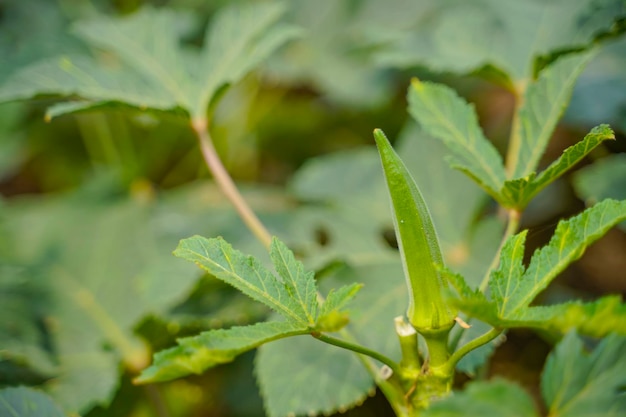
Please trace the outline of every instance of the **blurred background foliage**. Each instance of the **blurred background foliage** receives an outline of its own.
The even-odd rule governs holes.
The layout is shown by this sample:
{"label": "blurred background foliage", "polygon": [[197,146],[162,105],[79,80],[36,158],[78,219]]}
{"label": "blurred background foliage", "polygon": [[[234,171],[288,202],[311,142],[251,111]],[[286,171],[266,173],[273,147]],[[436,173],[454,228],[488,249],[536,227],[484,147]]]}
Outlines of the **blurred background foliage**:
{"label": "blurred background foliage", "polygon": [[[311,266],[329,275],[339,259],[363,270],[355,279],[375,282],[376,274],[362,259],[383,265],[395,256],[387,200],[372,146],[371,130],[380,126],[397,142],[415,175],[433,180],[422,185],[439,222],[450,259],[469,276],[479,276],[500,226],[494,217],[477,223],[478,217],[494,208],[471,187],[441,171],[442,149],[422,150],[407,138],[421,135],[407,117],[405,94],[411,76],[448,83],[476,106],[483,129],[501,151],[505,151],[514,99],[510,86],[529,77],[561,53],[586,47],[595,40],[603,46],[577,82],[572,101],[543,159],[547,164],[597,124],[609,122],[619,138],[594,152],[573,175],[566,177],[541,194],[524,215],[524,227],[532,228],[528,238],[535,247],[547,241],[558,219],[579,211],[586,203],[609,197],[626,199],[626,39],[622,34],[625,3],[618,1],[566,0],[478,1],[471,5],[461,1],[293,0],[283,20],[303,28],[303,34],[279,50],[256,71],[226,91],[216,107],[211,132],[226,166],[271,231],[281,237]],[[62,408],[87,416],[246,416],[265,415],[253,374],[253,354],[203,375],[157,386],[133,387],[129,379],[150,361],[151,352],[170,346],[176,338],[207,329],[259,321],[268,312],[229,288],[170,255],[178,239],[195,234],[223,236],[244,253],[263,253],[211,180],[189,126],[174,113],[143,111],[115,105],[45,120],[45,110],[60,98],[41,94],[31,101],[0,103],[0,386],[30,385],[44,388]],[[146,7],[175,9],[184,46],[200,46],[205,25],[220,7],[253,0],[4,0],[0,2],[0,86],[28,65],[50,57],[88,53],[89,48],[68,30],[74,22],[105,15],[123,17]],[[626,293],[626,236],[616,229],[595,245],[546,292],[544,299],[591,298],[610,292]],[[532,388],[548,348],[545,341],[525,332],[513,332],[482,373],[506,373]],[[380,416],[390,412],[381,396],[367,399],[360,394],[345,401],[351,404],[365,403],[347,413],[356,416]],[[449,181],[469,194],[437,196]],[[402,293],[386,309],[390,317],[404,310]],[[469,258],[458,244],[465,242],[481,249]],[[566,29],[549,31],[558,17]],[[466,363],[469,374],[477,370]]]}

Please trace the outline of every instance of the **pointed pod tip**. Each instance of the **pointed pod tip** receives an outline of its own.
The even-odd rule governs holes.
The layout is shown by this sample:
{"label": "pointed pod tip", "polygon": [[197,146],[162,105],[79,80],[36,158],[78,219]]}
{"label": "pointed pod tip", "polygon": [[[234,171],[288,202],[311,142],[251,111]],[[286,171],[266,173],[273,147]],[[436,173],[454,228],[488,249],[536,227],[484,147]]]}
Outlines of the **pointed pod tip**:
{"label": "pointed pod tip", "polygon": [[416,89],[420,89],[422,86],[423,85],[421,81],[417,77],[413,77],[412,79],[411,77],[411,83],[412,87]]}
{"label": "pointed pod tip", "polygon": [[373,132],[374,137],[377,144],[379,146],[389,142],[386,136],[382,130],[378,128],[375,128]]}

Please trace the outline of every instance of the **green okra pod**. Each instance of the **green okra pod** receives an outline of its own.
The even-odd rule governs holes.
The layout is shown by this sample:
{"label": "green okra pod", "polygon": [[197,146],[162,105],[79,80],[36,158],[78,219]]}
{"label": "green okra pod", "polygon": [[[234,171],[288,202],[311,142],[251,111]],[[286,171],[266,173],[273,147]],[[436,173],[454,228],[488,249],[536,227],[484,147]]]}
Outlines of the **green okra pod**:
{"label": "green okra pod", "polygon": [[395,230],[409,291],[409,306],[407,315],[410,322],[420,333],[451,329],[457,312],[444,300],[444,291],[448,283],[438,267],[444,264],[437,236],[429,211],[417,186],[404,164],[380,129],[375,129],[374,135],[378,148],[391,200]]}

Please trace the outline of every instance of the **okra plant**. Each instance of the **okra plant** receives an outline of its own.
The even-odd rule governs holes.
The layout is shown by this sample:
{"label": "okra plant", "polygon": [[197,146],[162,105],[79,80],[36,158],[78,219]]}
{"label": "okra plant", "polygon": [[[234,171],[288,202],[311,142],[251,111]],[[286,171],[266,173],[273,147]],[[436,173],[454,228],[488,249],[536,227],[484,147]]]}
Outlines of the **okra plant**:
{"label": "okra plant", "polygon": [[[607,296],[592,302],[573,301],[546,305],[534,305],[538,297],[560,273],[584,254],[586,248],[626,218],[626,201],[606,199],[559,223],[550,241],[532,254],[526,253],[527,230],[520,230],[522,215],[534,198],[615,134],[608,125],[599,125],[540,172],[539,164],[580,73],[596,51],[591,45],[569,50],[535,71],[532,62],[524,62],[524,78],[509,61],[499,75],[517,99],[505,161],[480,128],[474,107],[445,85],[413,79],[408,90],[408,111],[421,130],[413,151],[427,160],[434,146],[441,146],[451,168],[461,171],[483,191],[472,194],[472,202],[488,197],[506,227],[497,222],[476,232],[486,236],[478,266],[470,273],[458,270],[457,258],[475,257],[474,248],[460,247],[460,255],[447,250],[436,214],[444,209],[468,219],[471,207],[433,205],[421,190],[428,179],[416,177],[404,160],[379,128],[373,134],[379,154],[374,176],[385,183],[391,210],[386,216],[393,224],[399,253],[383,253],[391,268],[366,264],[350,269],[350,260],[341,259],[339,273],[328,259],[311,268],[289,248],[290,236],[274,236],[242,196],[219,157],[210,134],[216,105],[228,85],[236,83],[280,46],[304,34],[292,26],[278,23],[286,6],[269,3],[227,8],[218,13],[207,31],[202,51],[180,49],[175,17],[166,12],[148,9],[122,20],[101,19],[74,27],[75,34],[95,48],[118,59],[112,67],[103,67],[94,56],[64,57],[42,61],[18,72],[0,87],[0,100],[7,101],[53,93],[73,99],[50,108],[46,117],[88,111],[112,104],[177,114],[195,135],[205,161],[216,182],[253,235],[269,251],[269,260],[244,254],[221,237],[193,236],[182,240],[173,253],[272,310],[269,320],[249,325],[218,329],[179,339],[176,346],[157,352],[151,365],[143,368],[143,350],[111,343],[114,349],[128,348],[123,362],[136,375],[135,384],[149,384],[201,373],[261,346],[256,365],[268,414],[276,416],[340,412],[362,401],[376,383],[397,416],[460,416],[465,415],[540,416],[531,396],[514,383],[501,379],[472,381],[456,393],[456,372],[475,374],[510,329],[527,327],[558,343],[545,364],[541,385],[542,400],[551,417],[626,414],[623,389],[626,384],[626,307],[619,296]],[[291,375],[289,362],[310,363],[311,372]],[[371,323],[393,311],[383,331]],[[349,201],[352,210],[365,210],[365,200]],[[360,297],[370,297],[355,309]],[[310,357],[310,342],[318,343]],[[403,279],[406,286],[391,285]],[[289,389],[301,390],[296,398]],[[472,366],[462,366],[472,356]]]}

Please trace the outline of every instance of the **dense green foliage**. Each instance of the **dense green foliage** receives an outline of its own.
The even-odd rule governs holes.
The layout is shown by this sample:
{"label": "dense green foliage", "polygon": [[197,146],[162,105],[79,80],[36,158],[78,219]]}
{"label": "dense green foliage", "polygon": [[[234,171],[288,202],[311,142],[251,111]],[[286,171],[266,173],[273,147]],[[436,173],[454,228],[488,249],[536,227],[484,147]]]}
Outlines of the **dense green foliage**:
{"label": "dense green foliage", "polygon": [[[482,415],[540,416],[539,403],[554,417],[624,414],[626,307],[618,293],[626,291],[623,229],[626,219],[624,91],[624,26],[626,6],[622,0],[598,0],[358,1],[89,1],[77,6],[65,1],[27,0],[0,4],[0,257],[0,416],[74,416],[311,415],[350,411],[357,415],[441,416]],[[535,367],[527,372],[505,357],[527,336]],[[453,385],[458,372],[476,379],[463,387]]]}

